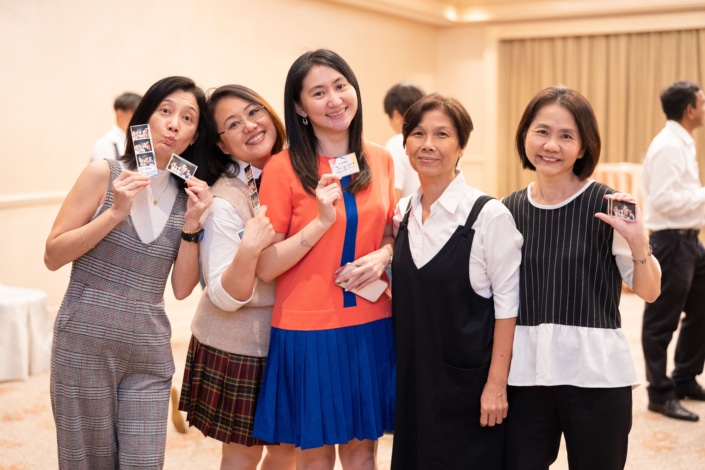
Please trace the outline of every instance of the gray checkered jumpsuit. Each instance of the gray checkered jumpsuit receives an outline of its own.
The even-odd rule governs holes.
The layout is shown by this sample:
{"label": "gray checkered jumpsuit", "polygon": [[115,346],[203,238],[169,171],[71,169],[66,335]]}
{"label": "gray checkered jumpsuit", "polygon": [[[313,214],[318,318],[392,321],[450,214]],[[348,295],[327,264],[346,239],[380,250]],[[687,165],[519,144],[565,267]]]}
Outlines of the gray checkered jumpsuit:
{"label": "gray checkered jumpsuit", "polygon": [[[63,469],[163,468],[169,395],[174,366],[171,347],[171,327],[164,309],[163,292],[180,244],[180,235],[187,198],[180,190],[164,229],[153,242],[146,244],[140,240],[130,216],[126,217],[96,246],[73,263],[69,285],[55,322],[51,366],[51,400],[57,431],[59,466]],[[113,204],[112,182],[121,172],[120,163],[110,161],[111,173],[105,201],[95,217]]]}

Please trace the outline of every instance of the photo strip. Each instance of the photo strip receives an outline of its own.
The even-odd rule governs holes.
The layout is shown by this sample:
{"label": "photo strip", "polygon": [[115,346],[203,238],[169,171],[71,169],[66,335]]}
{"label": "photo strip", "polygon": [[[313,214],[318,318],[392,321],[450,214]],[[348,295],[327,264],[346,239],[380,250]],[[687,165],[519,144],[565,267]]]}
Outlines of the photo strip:
{"label": "photo strip", "polygon": [[249,163],[244,169],[249,192],[251,206],[255,215],[257,214],[260,208],[260,205],[256,181],[253,175],[252,169]]}
{"label": "photo strip", "polygon": [[148,124],[130,126],[130,129],[137,166],[138,171],[142,174],[150,177],[154,177],[158,174],[156,162],[156,157],[153,151],[153,147],[150,130]]}

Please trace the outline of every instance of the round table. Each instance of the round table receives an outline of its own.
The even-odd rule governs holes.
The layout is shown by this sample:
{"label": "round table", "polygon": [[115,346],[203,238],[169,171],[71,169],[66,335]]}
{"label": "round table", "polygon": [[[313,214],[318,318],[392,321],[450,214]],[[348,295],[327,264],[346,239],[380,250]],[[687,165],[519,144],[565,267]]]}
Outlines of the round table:
{"label": "round table", "polygon": [[50,364],[52,336],[52,320],[47,308],[47,298],[46,293],[40,290],[5,286],[0,285],[0,381],[17,380],[23,380],[34,374],[47,370]]}

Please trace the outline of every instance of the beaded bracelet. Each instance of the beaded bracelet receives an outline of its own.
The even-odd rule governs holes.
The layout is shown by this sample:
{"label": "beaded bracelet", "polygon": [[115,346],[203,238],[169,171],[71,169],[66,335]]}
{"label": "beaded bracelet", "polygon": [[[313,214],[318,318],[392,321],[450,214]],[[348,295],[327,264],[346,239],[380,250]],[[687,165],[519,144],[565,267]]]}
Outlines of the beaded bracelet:
{"label": "beaded bracelet", "polygon": [[648,247],[648,252],[646,256],[642,259],[635,259],[632,255],[632,259],[633,263],[638,264],[645,264],[650,256],[652,256],[652,248],[650,244]]}

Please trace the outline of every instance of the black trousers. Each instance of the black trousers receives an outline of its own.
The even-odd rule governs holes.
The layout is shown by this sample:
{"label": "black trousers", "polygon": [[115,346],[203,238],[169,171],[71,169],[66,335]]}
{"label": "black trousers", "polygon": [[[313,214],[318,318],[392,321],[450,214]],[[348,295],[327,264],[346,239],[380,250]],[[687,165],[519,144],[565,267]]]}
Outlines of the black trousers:
{"label": "black trousers", "polygon": [[535,386],[523,387],[509,386],[508,390],[509,412],[506,422],[505,470],[547,470],[557,457],[562,433],[565,439],[570,470],[619,470],[625,467],[628,448],[628,436],[632,423],[632,387],[608,388],[585,388],[570,386]]}
{"label": "black trousers", "polygon": [[[642,332],[642,341],[650,401],[660,403],[675,397],[673,389],[674,385],[691,381],[702,372],[705,361],[705,249],[697,237],[697,231],[667,230],[651,233],[650,240],[654,255],[661,265],[662,273],[661,294],[655,302],[645,304]],[[674,358],[675,366],[670,379],[667,374],[667,348],[680,322],[680,330]],[[685,311],[685,316],[681,319],[681,313]]]}

